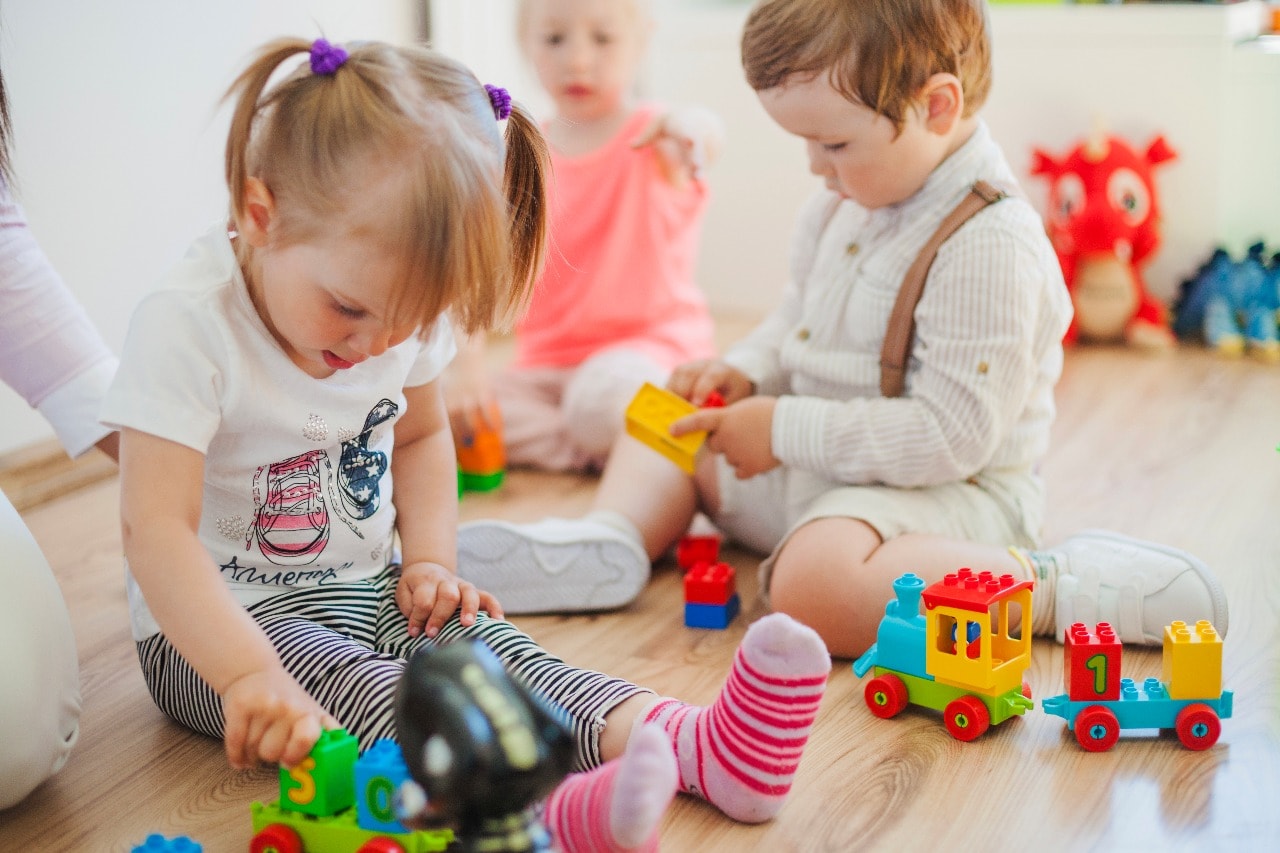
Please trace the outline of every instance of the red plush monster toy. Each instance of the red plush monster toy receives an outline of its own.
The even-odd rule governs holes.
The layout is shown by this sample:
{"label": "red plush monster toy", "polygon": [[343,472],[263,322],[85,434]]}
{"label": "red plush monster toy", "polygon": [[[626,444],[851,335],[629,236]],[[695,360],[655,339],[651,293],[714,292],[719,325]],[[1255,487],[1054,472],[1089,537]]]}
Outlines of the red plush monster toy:
{"label": "red plush monster toy", "polygon": [[1031,173],[1050,179],[1048,231],[1060,261],[1076,313],[1065,340],[1124,341],[1143,348],[1166,349],[1175,342],[1168,325],[1167,309],[1147,293],[1139,268],[1154,252],[1160,243],[1158,197],[1152,175],[1154,167],[1177,156],[1161,136],[1157,136],[1142,153],[1135,152],[1123,139],[1098,133],[1059,159],[1036,148]]}

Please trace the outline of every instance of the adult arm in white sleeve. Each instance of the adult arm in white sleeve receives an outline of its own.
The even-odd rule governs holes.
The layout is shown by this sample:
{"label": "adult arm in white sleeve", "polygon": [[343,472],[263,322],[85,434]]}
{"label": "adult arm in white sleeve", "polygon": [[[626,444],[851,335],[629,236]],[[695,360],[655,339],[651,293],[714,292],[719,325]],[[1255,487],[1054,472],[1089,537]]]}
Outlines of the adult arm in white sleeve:
{"label": "adult arm in white sleeve", "polygon": [[115,356],[38,245],[19,206],[13,201],[6,186],[0,181],[0,377],[49,421],[70,456],[79,456],[111,432],[98,422],[99,409],[117,365]]}

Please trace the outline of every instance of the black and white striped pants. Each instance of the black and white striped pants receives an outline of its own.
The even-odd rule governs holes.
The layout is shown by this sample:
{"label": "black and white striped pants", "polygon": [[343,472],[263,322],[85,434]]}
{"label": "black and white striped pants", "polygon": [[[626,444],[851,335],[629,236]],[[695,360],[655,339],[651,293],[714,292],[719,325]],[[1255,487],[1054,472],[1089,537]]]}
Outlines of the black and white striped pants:
{"label": "black and white striped pants", "polygon": [[[395,738],[393,696],[407,659],[420,645],[445,644],[464,638],[478,637],[497,655],[513,678],[563,710],[578,746],[578,770],[600,765],[599,738],[607,712],[629,697],[647,691],[621,679],[571,666],[549,653],[508,622],[492,619],[482,612],[473,627],[462,627],[455,613],[435,638],[408,636],[407,621],[393,599],[400,566],[392,566],[372,581],[302,589],[284,593],[247,608],[275,647],[285,667],[303,688],[358,738],[362,750],[379,738]],[[161,633],[137,643],[144,678],[158,707],[178,723],[200,733],[221,739],[225,723],[220,697],[178,653]]]}

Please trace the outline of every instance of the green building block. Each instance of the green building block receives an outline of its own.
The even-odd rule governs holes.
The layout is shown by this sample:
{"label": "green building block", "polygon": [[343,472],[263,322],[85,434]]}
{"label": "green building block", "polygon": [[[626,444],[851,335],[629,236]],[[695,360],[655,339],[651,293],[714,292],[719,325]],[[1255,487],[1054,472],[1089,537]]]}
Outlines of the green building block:
{"label": "green building block", "polygon": [[318,816],[332,815],[354,805],[354,769],[358,756],[358,740],[343,729],[332,729],[324,732],[304,761],[290,769],[280,768],[280,809]]}

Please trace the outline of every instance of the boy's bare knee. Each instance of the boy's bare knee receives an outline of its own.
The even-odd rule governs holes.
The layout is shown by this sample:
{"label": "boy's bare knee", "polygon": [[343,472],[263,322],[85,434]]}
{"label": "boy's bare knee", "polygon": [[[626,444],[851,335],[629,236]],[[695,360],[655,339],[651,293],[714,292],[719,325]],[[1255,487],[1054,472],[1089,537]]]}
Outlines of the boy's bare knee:
{"label": "boy's bare knee", "polygon": [[769,593],[772,607],[814,628],[824,640],[833,656],[856,657],[874,640],[875,629],[885,601],[879,582],[867,568],[866,557],[879,543],[878,536],[864,523],[845,518],[816,520],[795,531],[779,552],[770,578]]}

